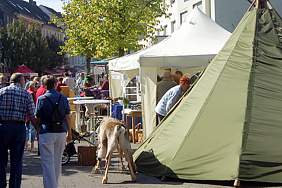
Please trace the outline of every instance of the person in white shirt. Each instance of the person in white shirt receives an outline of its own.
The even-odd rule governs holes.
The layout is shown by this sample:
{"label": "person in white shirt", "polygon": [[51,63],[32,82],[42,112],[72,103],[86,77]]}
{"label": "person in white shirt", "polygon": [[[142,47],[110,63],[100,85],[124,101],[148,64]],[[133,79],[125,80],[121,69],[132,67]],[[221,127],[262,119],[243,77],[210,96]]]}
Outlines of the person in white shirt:
{"label": "person in white shirt", "polygon": [[165,117],[170,110],[177,102],[185,92],[189,89],[190,85],[190,79],[186,76],[182,76],[180,79],[180,84],[169,89],[163,96],[158,103],[155,109],[156,114],[157,112],[158,122],[159,122]]}
{"label": "person in white shirt", "polygon": [[64,78],[62,83],[67,85],[70,89],[74,90],[75,86],[76,82],[75,84],[75,79],[71,77],[70,76],[68,72],[65,72],[64,74]]}
{"label": "person in white shirt", "polygon": [[78,95],[79,93],[80,95],[80,93],[82,90],[84,86],[85,79],[85,75],[84,72],[81,72],[79,75],[78,80],[77,78],[75,88]]}

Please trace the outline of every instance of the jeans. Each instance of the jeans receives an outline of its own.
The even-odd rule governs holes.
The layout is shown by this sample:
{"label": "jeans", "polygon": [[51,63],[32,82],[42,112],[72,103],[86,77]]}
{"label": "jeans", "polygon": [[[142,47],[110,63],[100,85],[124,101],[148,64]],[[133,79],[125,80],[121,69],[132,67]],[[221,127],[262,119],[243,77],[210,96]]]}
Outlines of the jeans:
{"label": "jeans", "polygon": [[66,140],[66,133],[46,133],[42,134],[39,134],[39,142],[41,158],[41,164],[43,172],[43,180],[44,188],[57,188],[59,183],[59,178],[61,174],[61,170],[62,168],[61,164],[62,160],[62,155],[65,148]]}
{"label": "jeans", "polygon": [[163,116],[157,113],[157,127],[159,124],[165,116]]}
{"label": "jeans", "polygon": [[34,125],[29,124],[27,125],[26,126],[26,141],[34,142],[35,140],[36,135],[36,131],[34,127],[32,126]]}
{"label": "jeans", "polygon": [[26,134],[25,126],[23,122],[23,124],[11,123],[3,123],[5,124],[0,124],[0,188],[4,188],[7,186],[6,177],[6,173],[8,158],[8,150],[10,150],[10,172],[9,187],[12,188],[19,188],[21,187],[22,165],[22,161],[24,149]]}

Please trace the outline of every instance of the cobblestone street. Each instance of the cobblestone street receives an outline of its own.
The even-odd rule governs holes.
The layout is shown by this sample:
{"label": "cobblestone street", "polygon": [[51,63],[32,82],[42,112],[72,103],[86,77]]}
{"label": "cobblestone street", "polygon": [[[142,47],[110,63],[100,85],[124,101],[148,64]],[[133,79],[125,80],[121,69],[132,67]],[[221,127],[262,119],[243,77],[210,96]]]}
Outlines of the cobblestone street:
{"label": "cobblestone street", "polygon": [[[109,187],[118,187],[122,188],[131,187],[129,188],[136,187],[193,187],[197,188],[204,187],[227,187],[225,186],[214,185],[200,184],[194,184],[178,182],[163,182],[156,178],[148,177],[144,175],[140,174],[137,175],[137,182],[135,183],[130,182],[130,175],[125,173],[120,172],[118,164],[114,161],[110,171],[108,183],[110,184],[105,185],[101,185],[102,175],[96,174],[91,174],[91,167],[87,167],[77,166],[76,163],[77,158],[74,157],[70,164],[63,167],[63,175],[62,175],[60,187],[71,188],[85,188],[102,187],[100,186]],[[23,175],[22,188],[36,188],[43,187],[42,179],[42,175],[39,157],[34,153],[30,153],[26,152],[24,159]]]}
{"label": "cobblestone street", "polygon": [[[86,188],[101,187],[130,188],[138,188],[145,187],[149,188],[153,187],[153,188],[173,187],[206,188],[223,188],[231,187],[232,183],[228,182],[223,184],[195,183],[179,182],[167,181],[162,181],[156,178],[146,176],[142,174],[137,174],[137,182],[134,183],[130,182],[130,175],[122,172],[118,170],[119,168],[117,161],[113,161],[109,175],[109,184],[105,185],[101,185],[102,175],[96,174],[91,174],[91,167],[77,166],[77,158],[74,157],[70,164],[66,166],[63,166],[63,174],[61,178],[60,188]],[[42,175],[39,157],[34,153],[25,152],[23,171],[23,175],[22,188],[38,188],[43,187],[42,179]],[[261,187],[263,186],[250,185],[245,185],[244,187]]]}

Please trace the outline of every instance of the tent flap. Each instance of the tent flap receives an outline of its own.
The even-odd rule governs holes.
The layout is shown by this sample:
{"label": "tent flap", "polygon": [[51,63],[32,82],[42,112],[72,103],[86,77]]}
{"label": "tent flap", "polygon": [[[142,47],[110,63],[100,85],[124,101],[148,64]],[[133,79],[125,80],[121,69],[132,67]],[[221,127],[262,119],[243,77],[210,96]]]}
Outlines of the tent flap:
{"label": "tent flap", "polygon": [[[282,20],[274,9],[264,8],[253,8],[247,12],[224,47],[208,66],[200,79],[192,89],[162,123],[135,152],[134,157],[137,166],[140,171],[153,176],[165,176],[191,180],[232,180],[237,179],[247,181],[282,183],[282,152],[281,148],[282,138],[282,50]],[[149,165],[155,166],[153,170]]]}
{"label": "tent flap", "polygon": [[265,9],[258,12],[256,39],[256,47],[254,50],[255,56],[250,79],[247,111],[244,132],[242,154],[240,164],[240,179],[245,180],[271,182],[282,182],[282,151],[280,148],[282,141],[282,89],[282,48],[281,50],[282,40],[277,36],[282,36],[282,22],[278,15],[272,10]]}

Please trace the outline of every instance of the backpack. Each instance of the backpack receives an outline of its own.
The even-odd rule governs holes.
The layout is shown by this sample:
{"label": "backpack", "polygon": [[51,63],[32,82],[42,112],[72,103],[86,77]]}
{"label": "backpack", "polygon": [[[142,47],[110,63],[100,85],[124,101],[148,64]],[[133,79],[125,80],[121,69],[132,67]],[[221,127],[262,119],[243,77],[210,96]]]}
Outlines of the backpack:
{"label": "backpack", "polygon": [[47,126],[49,131],[55,133],[60,132],[64,132],[65,130],[64,125],[63,127],[64,118],[60,112],[59,109],[59,105],[61,98],[62,95],[60,95],[57,102],[54,104],[51,99],[46,96],[45,96],[48,101],[51,105],[53,110],[51,114],[50,122]]}

